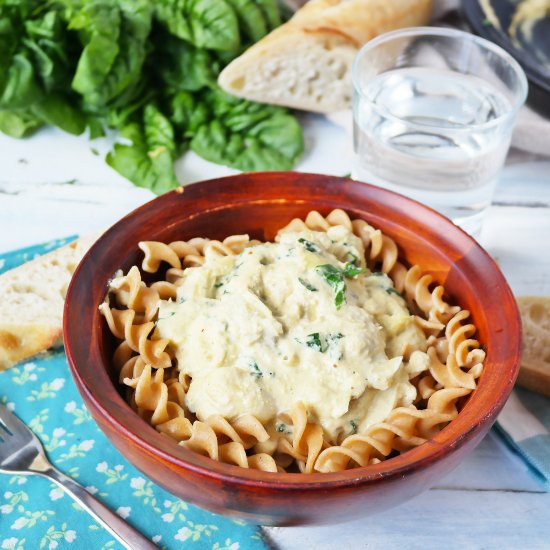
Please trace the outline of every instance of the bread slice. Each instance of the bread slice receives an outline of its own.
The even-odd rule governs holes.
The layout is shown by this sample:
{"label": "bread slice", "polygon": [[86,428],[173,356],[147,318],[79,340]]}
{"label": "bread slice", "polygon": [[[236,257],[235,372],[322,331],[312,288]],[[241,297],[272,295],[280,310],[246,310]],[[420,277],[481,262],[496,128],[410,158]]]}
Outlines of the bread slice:
{"label": "bread slice", "polygon": [[550,296],[545,297],[539,296],[524,296],[516,298],[520,310],[523,327],[523,344],[520,373],[518,379],[518,384],[531,390],[550,396]]}
{"label": "bread slice", "polygon": [[428,23],[431,11],[431,0],[310,0],[290,21],[273,31],[234,60],[220,73],[218,83],[228,93],[251,100],[311,111],[327,113],[350,107],[352,97],[351,66],[354,58],[361,46],[375,36],[397,28],[420,25]]}
{"label": "bread slice", "polygon": [[0,276],[0,371],[8,368],[21,361],[57,345],[62,345],[62,321],[64,300],[70,280],[80,260],[98,236],[80,239],[11,270]]}

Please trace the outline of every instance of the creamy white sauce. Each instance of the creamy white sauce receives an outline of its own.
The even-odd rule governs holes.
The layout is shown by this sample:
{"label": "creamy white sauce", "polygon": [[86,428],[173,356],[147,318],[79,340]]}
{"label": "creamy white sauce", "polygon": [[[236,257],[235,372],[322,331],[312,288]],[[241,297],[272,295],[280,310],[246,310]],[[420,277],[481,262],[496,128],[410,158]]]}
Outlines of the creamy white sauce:
{"label": "creamy white sauce", "polygon": [[[427,367],[426,339],[409,312],[406,303],[394,290],[390,278],[365,269],[362,241],[340,225],[325,232],[306,231],[281,235],[278,243],[264,243],[247,249],[233,257],[208,257],[203,266],[188,268],[177,294],[177,301],[162,301],[155,336],[169,339],[177,360],[177,368],[192,377],[185,405],[202,420],[217,413],[231,419],[247,413],[255,415],[261,422],[268,423],[300,401],[305,404],[312,419],[323,425],[327,438],[335,442],[356,430],[360,431],[377,422],[383,421],[394,408],[411,404],[417,392],[408,379]],[[353,268],[353,262],[364,269],[358,276],[343,277],[345,301],[339,307],[335,289],[317,268],[325,264],[341,270]],[[418,351],[406,364],[401,355],[406,343]]]}

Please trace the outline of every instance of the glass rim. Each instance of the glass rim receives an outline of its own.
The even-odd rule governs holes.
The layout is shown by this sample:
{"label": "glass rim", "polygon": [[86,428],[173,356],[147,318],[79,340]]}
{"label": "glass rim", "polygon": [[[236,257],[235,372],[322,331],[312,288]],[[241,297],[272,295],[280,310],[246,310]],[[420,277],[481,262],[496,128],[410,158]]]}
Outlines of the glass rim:
{"label": "glass rim", "polygon": [[424,130],[429,126],[415,122],[407,121],[379,106],[366,96],[358,81],[359,65],[365,54],[379,45],[397,38],[408,37],[443,37],[466,40],[494,53],[509,63],[518,79],[518,96],[514,102],[510,102],[510,109],[496,118],[486,122],[461,127],[451,128],[445,126],[429,125],[431,129],[439,128],[443,129],[448,133],[470,131],[474,129],[486,129],[500,125],[510,119],[514,118],[527,99],[528,89],[528,82],[524,70],[516,60],[511,55],[498,45],[486,39],[465,31],[443,27],[436,27],[422,26],[393,30],[378,36],[363,45],[355,57],[352,66],[351,74],[354,91],[376,111],[388,119],[405,124],[412,128]]}

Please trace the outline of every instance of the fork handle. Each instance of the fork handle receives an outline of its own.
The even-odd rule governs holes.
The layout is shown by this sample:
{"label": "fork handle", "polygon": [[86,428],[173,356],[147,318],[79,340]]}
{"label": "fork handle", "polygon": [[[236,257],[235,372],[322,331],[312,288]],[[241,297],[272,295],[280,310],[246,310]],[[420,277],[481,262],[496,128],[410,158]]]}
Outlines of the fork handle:
{"label": "fork handle", "polygon": [[52,480],[65,491],[84,508],[117,540],[126,548],[130,550],[158,550],[157,546],[99,501],[80,485],[64,474],[52,466],[48,464],[48,467],[35,472]]}

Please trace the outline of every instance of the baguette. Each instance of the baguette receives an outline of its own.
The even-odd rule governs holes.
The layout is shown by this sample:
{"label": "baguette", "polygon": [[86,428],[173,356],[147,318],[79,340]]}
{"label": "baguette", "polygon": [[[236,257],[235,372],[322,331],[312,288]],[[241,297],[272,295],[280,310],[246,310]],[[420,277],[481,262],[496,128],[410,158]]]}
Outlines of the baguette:
{"label": "baguette", "polygon": [[35,259],[11,270],[0,276],[0,372],[23,360],[62,343],[62,321],[64,300],[71,277],[82,257],[94,241],[95,237],[83,238]]}
{"label": "baguette", "polygon": [[431,0],[311,0],[286,23],[266,36],[229,64],[219,75],[218,83],[228,93],[251,100],[311,111],[326,113],[348,108],[352,99],[351,65],[360,47],[373,37],[388,31],[404,27],[428,24],[431,11]]}
{"label": "baguette", "polygon": [[550,297],[532,296],[523,296],[517,298],[523,325],[523,345],[520,372],[518,378],[518,384],[528,389],[550,396]]}

